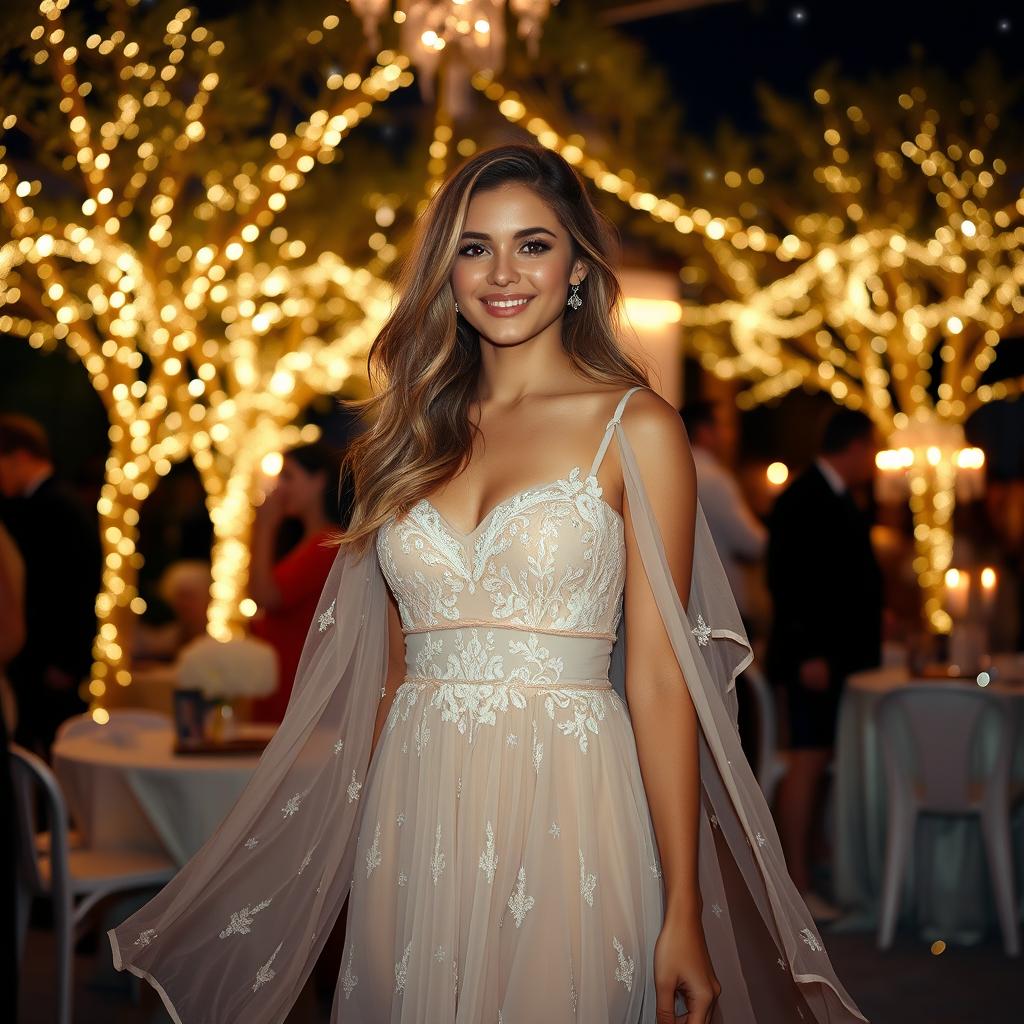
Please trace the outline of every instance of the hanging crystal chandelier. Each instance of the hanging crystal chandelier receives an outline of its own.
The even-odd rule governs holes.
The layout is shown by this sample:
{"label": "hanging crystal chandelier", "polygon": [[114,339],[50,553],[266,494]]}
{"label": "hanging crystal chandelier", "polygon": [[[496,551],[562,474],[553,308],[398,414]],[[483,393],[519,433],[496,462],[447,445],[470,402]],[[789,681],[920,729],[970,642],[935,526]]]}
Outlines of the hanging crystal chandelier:
{"label": "hanging crystal chandelier", "polygon": [[[506,0],[407,0],[397,4],[393,16],[401,28],[400,48],[414,61],[422,75],[432,76],[443,52],[450,48],[457,51],[471,71],[486,69],[499,71],[503,62],[505,43],[505,16]],[[507,5],[516,19],[518,35],[534,49],[539,41],[542,24],[558,0],[507,0]],[[376,41],[380,23],[392,6],[389,0],[349,0],[351,8],[362,21],[367,35]]]}

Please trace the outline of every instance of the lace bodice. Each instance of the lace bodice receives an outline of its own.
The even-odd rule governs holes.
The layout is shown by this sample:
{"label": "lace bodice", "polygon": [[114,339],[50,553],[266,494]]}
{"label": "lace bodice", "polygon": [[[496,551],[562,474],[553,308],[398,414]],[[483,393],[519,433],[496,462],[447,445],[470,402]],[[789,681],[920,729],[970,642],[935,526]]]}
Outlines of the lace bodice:
{"label": "lace bodice", "polygon": [[604,500],[596,474],[615,425],[633,389],[622,397],[587,476],[578,465],[562,478],[525,489],[497,504],[469,534],[455,529],[425,497],[416,503],[404,517],[393,517],[378,531],[377,546],[382,570],[397,600],[405,632],[489,625],[541,632],[587,634],[613,638],[621,615],[625,568],[623,517]]}

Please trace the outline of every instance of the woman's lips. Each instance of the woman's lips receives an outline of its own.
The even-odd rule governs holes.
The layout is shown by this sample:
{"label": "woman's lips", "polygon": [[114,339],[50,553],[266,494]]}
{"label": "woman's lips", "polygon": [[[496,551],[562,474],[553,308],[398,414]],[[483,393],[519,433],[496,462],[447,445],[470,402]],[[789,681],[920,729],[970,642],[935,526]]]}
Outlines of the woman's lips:
{"label": "woman's lips", "polygon": [[484,298],[479,301],[490,316],[502,318],[512,317],[523,311],[532,299],[532,296],[512,296],[497,298]]}

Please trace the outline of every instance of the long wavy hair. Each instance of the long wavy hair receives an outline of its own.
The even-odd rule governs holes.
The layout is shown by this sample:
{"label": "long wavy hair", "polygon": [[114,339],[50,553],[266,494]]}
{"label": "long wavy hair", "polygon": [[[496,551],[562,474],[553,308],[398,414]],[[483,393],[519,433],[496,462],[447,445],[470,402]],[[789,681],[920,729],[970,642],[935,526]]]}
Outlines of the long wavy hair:
{"label": "long wavy hair", "polygon": [[356,493],[350,521],[338,543],[362,551],[391,514],[401,514],[460,472],[472,451],[473,431],[468,412],[477,391],[482,346],[478,332],[455,311],[451,276],[471,199],[477,194],[511,184],[526,185],[548,204],[573,240],[573,260],[584,263],[588,271],[580,290],[585,301],[579,310],[567,308],[562,331],[563,349],[580,375],[597,383],[623,386],[648,385],[648,374],[640,362],[621,348],[617,338],[621,289],[611,262],[618,243],[614,227],[594,206],[579,176],[561,156],[538,146],[506,145],[479,152],[455,170],[435,194],[418,222],[411,250],[398,277],[398,304],[370,347],[367,369],[374,395],[348,405],[373,423],[348,446],[342,468]]}

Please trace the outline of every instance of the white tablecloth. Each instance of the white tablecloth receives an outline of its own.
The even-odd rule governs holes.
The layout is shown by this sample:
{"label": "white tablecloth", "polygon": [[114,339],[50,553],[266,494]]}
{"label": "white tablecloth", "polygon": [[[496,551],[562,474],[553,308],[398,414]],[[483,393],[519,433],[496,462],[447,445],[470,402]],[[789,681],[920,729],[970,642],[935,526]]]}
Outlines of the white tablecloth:
{"label": "white tablecloth", "polygon": [[[875,712],[879,698],[890,690],[915,684],[903,668],[885,668],[853,675],[847,681],[840,707],[835,758],[835,824],[834,879],[836,900],[855,911],[841,925],[852,929],[877,925],[884,867],[886,824],[886,784]],[[966,944],[978,943],[989,929],[998,929],[978,819],[925,816],[919,818],[916,843],[906,872],[900,906],[900,922],[916,929],[924,941],[939,939]],[[995,753],[990,718],[983,719],[972,755],[972,771],[982,776]],[[1010,701],[1018,722],[1024,722],[1024,684],[991,683],[988,691]],[[1024,886],[1024,815],[1016,814],[1014,831],[1016,871],[1021,890]],[[1018,727],[1013,773],[1014,780],[1024,781],[1024,729]],[[976,682],[946,682],[941,685],[977,687]],[[935,684],[936,680],[923,679],[919,682]],[[1024,902],[1024,891],[1017,895]]]}
{"label": "white tablecloth", "polygon": [[177,755],[173,753],[174,731],[170,721],[150,729],[114,720],[110,726],[60,738],[53,746],[53,765],[76,824],[89,844],[101,848],[126,848],[164,853],[182,866],[218,826],[238,798],[258,763],[257,754],[203,755]]}

